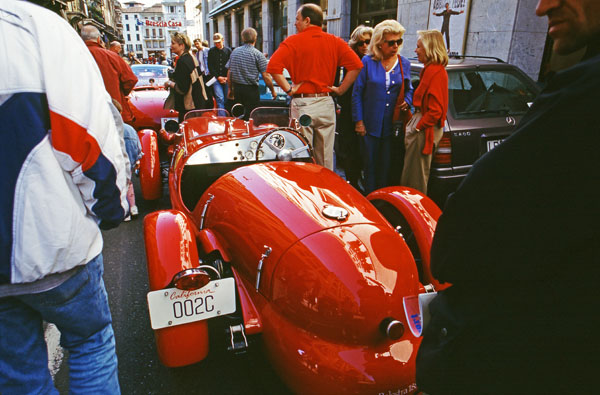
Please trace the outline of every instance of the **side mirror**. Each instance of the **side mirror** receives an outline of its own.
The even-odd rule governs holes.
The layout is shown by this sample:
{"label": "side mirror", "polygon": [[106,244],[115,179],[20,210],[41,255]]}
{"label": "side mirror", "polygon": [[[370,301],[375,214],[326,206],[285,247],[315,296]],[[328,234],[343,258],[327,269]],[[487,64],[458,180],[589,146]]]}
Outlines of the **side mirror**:
{"label": "side mirror", "polygon": [[305,127],[310,126],[311,122],[312,124],[312,119],[308,114],[304,114],[299,117],[299,122],[301,126]]}

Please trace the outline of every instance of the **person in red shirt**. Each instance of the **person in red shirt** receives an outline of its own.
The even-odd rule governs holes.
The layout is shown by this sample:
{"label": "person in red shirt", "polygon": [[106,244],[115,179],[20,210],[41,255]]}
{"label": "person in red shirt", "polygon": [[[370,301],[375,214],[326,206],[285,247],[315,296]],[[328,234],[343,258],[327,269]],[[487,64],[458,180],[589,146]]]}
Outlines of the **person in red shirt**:
{"label": "person in red shirt", "polygon": [[138,80],[130,68],[120,56],[115,53],[104,48],[100,33],[98,29],[91,25],[86,25],[82,27],[81,36],[96,62],[102,75],[106,89],[112,98],[120,104],[122,112],[121,114],[124,122],[129,124],[133,119],[133,114],[125,98],[134,87]]}
{"label": "person in red shirt", "polygon": [[[321,8],[314,4],[305,4],[300,7],[297,12],[295,25],[298,33],[287,38],[272,55],[266,71],[271,74],[276,82],[292,99],[290,106],[291,117],[297,118],[304,114],[309,114],[313,121],[309,127],[303,127],[302,131],[313,147],[316,163],[333,170],[333,153],[335,125],[335,105],[332,96],[344,94],[355,80],[362,67],[362,63],[357,55],[342,39],[322,31],[323,12]],[[348,71],[340,87],[333,86],[338,67],[343,67]],[[289,84],[283,74],[283,68],[288,69],[293,85]]]}
{"label": "person in red shirt", "polygon": [[448,76],[445,68],[448,63],[448,57],[441,33],[435,30],[417,31],[418,37],[416,51],[418,61],[425,65],[420,76],[420,83],[414,93],[413,102],[415,113],[407,127],[405,137],[405,146],[406,150],[403,170],[401,178],[401,185],[416,189],[426,194],[433,152],[442,138],[448,105]]}

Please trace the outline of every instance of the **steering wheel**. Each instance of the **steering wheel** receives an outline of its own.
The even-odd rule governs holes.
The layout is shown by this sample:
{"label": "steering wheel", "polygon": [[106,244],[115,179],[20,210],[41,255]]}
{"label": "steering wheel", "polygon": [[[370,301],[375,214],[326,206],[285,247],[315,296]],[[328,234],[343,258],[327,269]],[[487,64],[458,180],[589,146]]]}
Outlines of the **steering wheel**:
{"label": "steering wheel", "polygon": [[[264,135],[259,142],[255,150],[255,158],[259,159],[259,152],[263,145],[263,143],[269,147],[276,155],[277,160],[284,161],[291,161],[305,151],[307,151],[313,163],[315,163],[310,145],[304,136],[293,129],[285,128],[275,128]],[[293,134],[301,140],[304,144],[303,146],[295,149],[286,148],[286,142],[281,132],[284,131]]]}

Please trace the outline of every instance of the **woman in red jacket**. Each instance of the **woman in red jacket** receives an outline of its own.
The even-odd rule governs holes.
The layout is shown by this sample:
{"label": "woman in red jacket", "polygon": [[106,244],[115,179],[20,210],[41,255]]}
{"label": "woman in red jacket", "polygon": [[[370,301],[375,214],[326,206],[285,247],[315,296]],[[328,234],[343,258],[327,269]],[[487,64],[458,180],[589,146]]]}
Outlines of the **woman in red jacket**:
{"label": "woman in red jacket", "polygon": [[419,61],[425,65],[421,73],[419,87],[414,91],[413,102],[415,109],[415,114],[406,127],[405,143],[406,151],[401,181],[402,185],[414,188],[426,194],[433,152],[442,137],[448,104],[448,77],[445,67],[448,62],[448,57],[441,33],[435,30],[417,31],[419,37],[415,52]]}

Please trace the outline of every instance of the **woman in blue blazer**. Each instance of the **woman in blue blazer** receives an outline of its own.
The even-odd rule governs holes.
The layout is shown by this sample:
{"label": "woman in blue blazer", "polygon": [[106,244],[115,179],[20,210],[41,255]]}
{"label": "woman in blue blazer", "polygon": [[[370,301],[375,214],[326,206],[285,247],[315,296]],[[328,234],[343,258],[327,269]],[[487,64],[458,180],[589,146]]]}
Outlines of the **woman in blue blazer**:
{"label": "woman in blue blazer", "polygon": [[365,192],[369,193],[376,189],[387,186],[390,171],[392,151],[392,143],[394,134],[392,117],[397,99],[402,87],[404,91],[404,100],[400,106],[401,111],[409,109],[412,103],[413,90],[410,81],[410,62],[399,54],[402,44],[402,36],[406,30],[401,24],[394,20],[386,20],[375,26],[367,56],[362,57],[363,67],[354,84],[352,99],[352,109],[356,132],[363,137],[361,146],[364,160]]}

